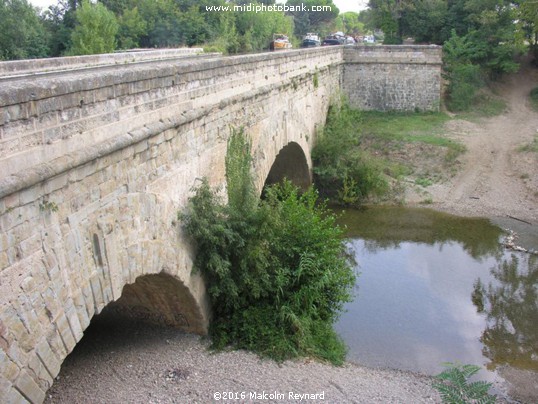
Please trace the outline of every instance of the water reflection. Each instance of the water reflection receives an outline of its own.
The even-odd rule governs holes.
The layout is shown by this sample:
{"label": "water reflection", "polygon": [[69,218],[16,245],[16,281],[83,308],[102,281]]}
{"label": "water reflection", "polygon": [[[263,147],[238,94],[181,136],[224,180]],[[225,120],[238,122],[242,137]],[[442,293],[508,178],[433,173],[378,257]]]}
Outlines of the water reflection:
{"label": "water reflection", "polygon": [[[423,209],[378,207],[364,211],[348,211],[341,217],[340,224],[346,225],[350,239],[349,244],[354,252],[361,274],[358,280],[359,289],[355,301],[348,305],[336,328],[349,347],[348,359],[370,366],[389,367],[435,374],[441,371],[443,362],[453,361],[488,366],[477,376],[484,381],[499,382],[503,381],[495,370],[502,364],[511,369],[530,369],[532,379],[538,380],[538,258],[524,254],[506,253],[498,243],[502,231],[487,220],[462,218]],[[538,390],[528,394],[538,401]]]}
{"label": "water reflection", "polygon": [[361,209],[360,210],[336,211],[338,213],[343,213],[339,223],[347,227],[346,235],[351,238],[360,238],[366,241],[366,248],[370,251],[374,252],[380,249],[398,248],[403,241],[429,244],[451,242],[455,241],[461,243],[464,249],[473,258],[480,258],[490,256],[498,256],[502,253],[499,249],[499,238],[502,233],[500,228],[491,224],[490,220],[478,218],[465,218],[427,209],[384,206]]}
{"label": "water reflection", "polygon": [[492,361],[488,365],[488,369],[494,369],[500,365],[509,365],[517,368],[538,371],[538,257],[529,255],[513,255],[509,258],[501,261],[491,272],[496,282],[489,282],[487,289],[479,278],[474,284],[473,301],[478,311],[483,310],[487,316],[487,325],[480,339],[484,345],[483,354]]}

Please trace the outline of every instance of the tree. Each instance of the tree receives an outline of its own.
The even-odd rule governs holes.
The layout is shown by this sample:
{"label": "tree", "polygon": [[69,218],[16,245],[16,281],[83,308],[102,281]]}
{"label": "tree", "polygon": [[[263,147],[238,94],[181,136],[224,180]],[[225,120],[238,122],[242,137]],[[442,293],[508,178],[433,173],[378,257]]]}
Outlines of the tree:
{"label": "tree", "polygon": [[84,0],[76,12],[76,16],[77,24],[71,36],[72,43],[69,52],[70,55],[83,55],[113,52],[115,50],[116,36],[118,29],[118,24],[114,14],[110,11],[101,3],[93,4],[86,0]]}
{"label": "tree", "polygon": [[42,13],[42,19],[49,36],[49,40],[50,56],[55,57],[61,56],[70,47],[71,39],[71,33],[76,23],[75,10],[70,8],[68,1],[60,0],[56,5],[52,5]]}
{"label": "tree", "polygon": [[531,48],[533,52],[535,65],[538,58],[538,2],[534,0],[523,0],[516,2],[519,6],[517,14],[519,18],[519,27],[524,37],[528,40],[531,45]]}
{"label": "tree", "polygon": [[45,29],[42,21],[39,17],[36,9],[31,6],[27,0],[0,0],[0,60],[7,60],[46,57],[49,51],[48,43],[48,33]]}
{"label": "tree", "polygon": [[263,12],[247,11],[236,13],[236,26],[239,36],[240,46],[240,50],[246,52],[267,49],[274,33],[282,33],[291,35],[293,31],[293,22],[291,18],[280,12],[262,11]]}
{"label": "tree", "polygon": [[[296,9],[287,13],[293,17],[295,26],[295,35],[301,37],[308,32],[326,32],[334,23],[339,14],[339,10],[333,2],[332,0],[288,0],[286,4],[287,5]],[[303,6],[306,7],[307,11],[303,11]]]}
{"label": "tree", "polygon": [[118,24],[119,24],[117,37],[119,46],[122,49],[131,49],[140,46],[140,38],[147,33],[147,25],[146,21],[142,19],[137,7],[130,9],[125,9],[122,14],[118,19]]}
{"label": "tree", "polygon": [[365,30],[364,23],[359,20],[359,14],[354,12],[347,12],[339,15],[336,21],[336,27],[338,30],[348,34],[357,35],[364,33]]}
{"label": "tree", "polygon": [[141,45],[145,47],[168,47],[181,45],[181,33],[179,25],[180,11],[176,3],[172,0],[138,0],[138,8],[141,15],[147,24],[147,34],[140,39]]}
{"label": "tree", "polygon": [[402,12],[402,16],[400,21],[402,34],[414,38],[416,42],[423,43],[432,43],[442,45],[448,38],[447,33],[445,28],[447,23],[448,13],[448,4],[446,0],[417,0],[408,3]]}
{"label": "tree", "polygon": [[404,4],[399,0],[370,0],[368,5],[373,14],[375,27],[382,30],[384,34],[384,44],[398,44],[402,42],[402,35],[400,21]]}

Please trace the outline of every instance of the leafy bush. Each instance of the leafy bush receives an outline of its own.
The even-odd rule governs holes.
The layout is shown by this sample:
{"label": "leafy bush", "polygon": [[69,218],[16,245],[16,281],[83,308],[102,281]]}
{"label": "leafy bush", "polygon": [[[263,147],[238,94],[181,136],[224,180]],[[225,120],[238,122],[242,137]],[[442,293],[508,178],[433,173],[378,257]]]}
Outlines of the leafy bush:
{"label": "leafy bush", "polygon": [[350,108],[346,102],[339,107],[335,106],[330,107],[324,131],[318,136],[317,143],[311,154],[314,162],[314,174],[315,182],[322,195],[345,205],[357,205],[370,195],[381,195],[388,190],[388,184],[383,174],[383,166],[380,161],[373,158],[359,148],[361,134],[358,129],[362,122],[361,112]]}
{"label": "leafy bush", "polygon": [[447,106],[452,111],[467,111],[473,102],[477,90],[485,84],[482,78],[480,66],[471,64],[458,64],[452,67],[448,89],[449,97],[448,95]]}
{"label": "leafy bush", "polygon": [[494,404],[496,397],[488,394],[491,384],[483,381],[478,381],[469,383],[468,379],[479,371],[481,367],[474,365],[460,365],[448,363],[448,368],[435,377],[441,381],[433,383],[433,387],[438,390],[444,403],[451,404],[464,404],[471,403]]}
{"label": "leafy bush", "polygon": [[210,330],[215,348],[222,348],[228,345],[251,350],[278,360],[304,355],[325,359],[339,365],[345,359],[345,346],[332,328],[344,303],[351,300],[351,289],[355,282],[351,259],[346,252],[341,229],[335,225],[335,216],[317,201],[317,193],[312,189],[302,194],[289,182],[266,189],[265,199],[261,202],[257,197],[250,172],[251,160],[249,143],[242,132],[233,132],[229,140],[226,167],[228,203],[224,203],[204,179],[189,202],[188,212],[180,215],[187,234],[195,241],[197,253],[194,265],[204,276],[214,315]]}

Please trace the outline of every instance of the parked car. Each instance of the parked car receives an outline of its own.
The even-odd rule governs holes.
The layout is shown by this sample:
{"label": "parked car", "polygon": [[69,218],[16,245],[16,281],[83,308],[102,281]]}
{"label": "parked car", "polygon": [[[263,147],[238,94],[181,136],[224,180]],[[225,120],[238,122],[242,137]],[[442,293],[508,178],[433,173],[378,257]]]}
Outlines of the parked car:
{"label": "parked car", "polygon": [[312,33],[307,33],[303,38],[301,46],[305,48],[308,47],[316,47],[321,45],[321,42],[318,34]]}
{"label": "parked car", "polygon": [[339,36],[331,35],[330,35],[326,37],[325,38],[322,43],[322,46],[338,45],[342,45],[344,42],[344,38]]}

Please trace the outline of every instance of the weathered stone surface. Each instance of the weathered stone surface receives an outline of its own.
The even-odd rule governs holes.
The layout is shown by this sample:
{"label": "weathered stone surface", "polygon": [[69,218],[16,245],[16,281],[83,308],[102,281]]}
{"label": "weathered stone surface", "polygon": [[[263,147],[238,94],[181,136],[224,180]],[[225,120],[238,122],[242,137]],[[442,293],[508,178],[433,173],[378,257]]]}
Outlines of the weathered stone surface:
{"label": "weathered stone surface", "polygon": [[[435,87],[436,50],[427,48],[422,55],[420,48],[385,49],[365,55],[361,48],[330,47],[289,52],[219,58],[194,58],[45,74],[38,79],[19,78],[3,82],[0,92],[0,217],[0,393],[11,402],[40,402],[66,356],[73,350],[93,316],[108,307],[198,333],[205,333],[210,312],[202,278],[192,273],[193,249],[177,226],[177,212],[184,209],[192,188],[205,176],[211,185],[223,189],[226,146],[231,128],[243,127],[252,140],[257,188],[260,192],[267,178],[270,182],[288,176],[301,186],[309,182],[311,165],[310,150],[319,127],[324,123],[329,104],[341,88],[354,100],[368,96],[371,103],[383,100],[396,109],[434,104],[436,91],[424,88],[432,82]],[[377,80],[364,66],[376,70],[383,80]],[[364,86],[362,74],[372,75],[371,83]],[[422,88],[416,89],[418,76],[423,78]],[[8,136],[18,140],[7,148]],[[56,60],[61,69],[66,60]],[[27,141],[33,137],[45,142]]]}
{"label": "weathered stone surface", "polygon": [[440,105],[441,81],[441,49],[437,46],[385,46],[381,47],[362,46],[344,48],[343,88],[349,99],[351,105],[362,110],[437,111]]}
{"label": "weathered stone surface", "polygon": [[45,391],[39,387],[39,386],[34,380],[27,372],[23,370],[20,374],[15,383],[15,387],[29,402],[34,403],[40,403],[44,401],[45,395]]}

